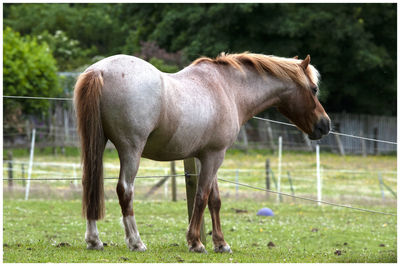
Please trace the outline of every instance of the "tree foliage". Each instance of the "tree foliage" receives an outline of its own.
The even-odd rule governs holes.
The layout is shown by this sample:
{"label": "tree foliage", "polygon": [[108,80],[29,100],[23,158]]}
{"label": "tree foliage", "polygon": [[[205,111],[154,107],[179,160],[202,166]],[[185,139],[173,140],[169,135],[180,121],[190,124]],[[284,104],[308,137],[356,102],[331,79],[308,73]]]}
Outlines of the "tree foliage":
{"label": "tree foliage", "polygon": [[[3,91],[4,95],[30,96],[40,96],[47,97],[56,96],[61,91],[58,83],[56,63],[47,44],[43,43],[39,44],[35,38],[30,38],[29,36],[21,37],[20,34],[7,27],[3,33]],[[15,122],[20,118],[16,117],[22,113],[20,112],[32,114],[41,114],[47,111],[49,105],[49,101],[41,101],[4,99],[4,107],[5,121],[10,121]]]}
{"label": "tree foliage", "polygon": [[131,21],[136,24],[129,36],[135,36],[134,44],[141,40],[153,40],[168,51],[183,50],[188,59],[192,60],[201,55],[215,56],[222,51],[229,52],[239,52],[246,51],[290,57],[298,55],[302,58],[311,53],[312,62],[322,73],[321,98],[328,111],[335,112],[341,111],[396,115],[396,6],[391,4],[254,4],[182,4],[171,6],[151,6],[145,10],[141,10],[141,6],[137,5],[126,11],[135,14],[144,14],[138,19],[133,17]]}
{"label": "tree foliage", "polygon": [[84,49],[80,47],[80,43],[78,40],[70,39],[66,34],[66,33],[60,30],[56,30],[55,34],[50,34],[47,30],[37,36],[38,41],[47,43],[53,55],[56,60],[58,67],[65,70],[75,69],[87,63],[89,55],[90,55],[97,51],[97,50],[94,46],[89,49]]}
{"label": "tree foliage", "polygon": [[9,26],[22,34],[39,35],[46,31],[53,35],[59,30],[63,31],[68,38],[79,41],[83,49],[91,49],[96,48],[96,52],[100,54],[113,54],[119,51],[121,46],[124,44],[125,36],[123,36],[124,30],[118,18],[119,9],[115,8],[117,4],[10,4],[5,6],[4,24]]}
{"label": "tree foliage", "polygon": [[39,35],[46,31],[54,37],[58,30],[63,31],[68,39],[79,41],[79,47],[88,52],[65,58],[67,62],[77,56],[89,62],[94,55],[108,56],[117,53],[140,54],[146,43],[155,43],[169,54],[180,54],[179,67],[202,55],[214,57],[221,52],[240,52],[247,51],[289,57],[298,55],[301,59],[310,53],[312,62],[322,74],[321,99],[328,112],[353,112],[396,115],[396,55],[397,43],[396,27],[397,19],[396,4],[290,4],[286,3],[274,4],[261,3],[235,4],[165,4],[155,3],[153,4],[4,4],[4,24],[23,34]]}

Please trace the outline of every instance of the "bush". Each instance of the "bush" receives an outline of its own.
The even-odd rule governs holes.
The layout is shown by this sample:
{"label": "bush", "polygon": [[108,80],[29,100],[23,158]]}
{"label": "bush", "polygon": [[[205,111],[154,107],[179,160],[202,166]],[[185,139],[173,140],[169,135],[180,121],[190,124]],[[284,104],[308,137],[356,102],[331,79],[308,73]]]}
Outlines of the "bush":
{"label": "bush", "polygon": [[[18,32],[14,32],[11,28],[7,27],[3,33],[3,95],[31,96],[54,97],[59,95],[62,91],[58,82],[56,62],[47,44],[43,43],[39,44],[36,39],[29,36],[22,38]],[[4,123],[15,123],[22,117],[14,115],[19,112],[26,115],[35,114],[45,115],[49,107],[49,100],[4,99]]]}
{"label": "bush", "polygon": [[174,65],[170,65],[166,64],[163,60],[153,57],[149,60],[149,64],[150,63],[154,66],[159,70],[163,72],[170,73],[174,73],[178,71],[179,71],[179,67]]}
{"label": "bush", "polygon": [[47,43],[52,51],[53,55],[57,62],[59,69],[65,71],[70,70],[74,70],[89,61],[90,61],[90,55],[98,52],[94,46],[90,49],[84,49],[80,47],[79,41],[69,38],[65,32],[60,30],[57,30],[54,35],[46,31],[37,36],[38,41]]}

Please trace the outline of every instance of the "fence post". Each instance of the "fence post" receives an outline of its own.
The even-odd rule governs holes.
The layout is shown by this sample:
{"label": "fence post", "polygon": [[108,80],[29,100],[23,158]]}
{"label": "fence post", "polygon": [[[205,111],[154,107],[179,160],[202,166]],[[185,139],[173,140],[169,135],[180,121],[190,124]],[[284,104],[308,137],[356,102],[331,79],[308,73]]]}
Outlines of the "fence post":
{"label": "fence post", "polygon": [[28,171],[28,177],[25,194],[25,200],[28,200],[29,195],[30,183],[31,175],[32,171],[33,159],[34,155],[35,139],[36,130],[34,128],[32,131],[32,139],[30,153],[30,157]]}
{"label": "fence post", "polygon": [[[376,126],[373,131],[374,139],[378,139],[378,129]],[[374,155],[377,155],[378,153],[378,144],[375,140],[374,145]]]}
{"label": "fence post", "polygon": [[268,137],[269,141],[269,145],[272,150],[275,151],[275,143],[274,143],[272,130],[270,122],[266,122],[267,130]]}
{"label": "fence post", "polygon": [[313,150],[311,142],[307,135],[307,133],[306,135],[303,131],[301,134],[302,134],[303,139],[305,142],[309,151],[312,151]]}
{"label": "fence post", "polygon": [[12,151],[8,151],[8,185],[9,189],[12,189],[13,185],[13,156]]}
{"label": "fence post", "polygon": [[[345,152],[342,142],[340,138],[340,136],[335,134],[334,136],[340,153],[343,156],[345,156]],[[336,129],[339,133],[340,131],[340,123],[336,123],[335,126]]]}
{"label": "fence post", "polygon": [[345,156],[345,151],[339,135],[334,135],[339,149],[340,154],[343,156]]}
{"label": "fence post", "polygon": [[65,142],[69,143],[69,125],[68,112],[66,108],[64,110],[63,108],[64,122],[64,141],[63,141],[65,145]]}
{"label": "fence post", "polygon": [[[266,161],[266,189],[269,190],[270,190],[270,162],[268,158]],[[269,192],[268,191],[266,192],[268,199],[269,197]]]}
{"label": "fence post", "polygon": [[[191,219],[193,211],[194,204],[197,187],[199,170],[198,172],[198,166],[195,158],[189,158],[184,160],[185,181],[186,185],[186,193],[188,212],[189,222],[189,224]],[[201,222],[200,233],[200,239],[204,246],[206,246],[206,238],[204,222],[204,217],[203,217]]]}
{"label": "fence post", "polygon": [[[53,155],[57,156],[57,125],[55,121],[56,121],[56,110],[54,115],[52,115],[50,130],[50,133],[52,144]],[[57,110],[57,108],[54,109]]]}
{"label": "fence post", "polygon": [[170,163],[171,175],[171,179],[172,197],[172,201],[176,202],[177,200],[177,195],[176,178],[176,172],[175,161],[171,161]]}
{"label": "fence post", "polygon": [[322,189],[321,183],[320,168],[320,148],[318,144],[316,146],[316,166],[317,184],[317,194],[318,204],[320,207],[321,203],[322,194],[321,196]]}
{"label": "fence post", "polygon": [[277,191],[277,181],[276,180],[273,172],[272,169],[270,169],[271,177],[273,181],[275,186],[275,190]]}
{"label": "fence post", "polygon": [[277,190],[278,194],[277,195],[277,201],[278,203],[282,201],[282,198],[280,194],[279,194],[281,191],[281,174],[282,156],[282,136],[279,136],[278,143],[279,143],[278,152],[278,173]]}
{"label": "fence post", "polygon": [[[368,156],[367,155],[366,143],[364,139],[359,140],[361,141],[361,145],[362,155],[364,157]],[[364,137],[364,133],[362,129],[360,129],[360,136],[363,137]]]}
{"label": "fence post", "polygon": [[385,199],[384,190],[382,176],[380,172],[378,172],[378,176],[380,187],[382,198],[383,201]]}
{"label": "fence post", "polygon": [[[292,182],[291,176],[289,171],[287,171],[288,178],[290,186],[291,191],[291,195],[294,196],[295,192],[294,194],[294,190]],[[293,198],[294,201],[297,199]]]}
{"label": "fence post", "polygon": [[22,182],[22,186],[25,186],[25,172],[24,163],[22,163],[21,166],[21,174]]}

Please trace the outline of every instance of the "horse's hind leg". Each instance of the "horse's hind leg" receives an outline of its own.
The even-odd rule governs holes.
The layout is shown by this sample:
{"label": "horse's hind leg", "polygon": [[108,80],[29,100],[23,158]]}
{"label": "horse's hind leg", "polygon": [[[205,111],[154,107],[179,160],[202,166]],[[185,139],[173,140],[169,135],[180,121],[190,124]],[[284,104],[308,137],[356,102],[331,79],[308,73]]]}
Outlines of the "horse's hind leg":
{"label": "horse's hind leg", "polygon": [[85,240],[87,244],[87,249],[92,250],[103,250],[103,244],[99,238],[99,234],[97,229],[96,220],[87,220],[86,227]]}
{"label": "horse's hind leg", "polygon": [[134,181],[138,170],[140,158],[141,156],[142,148],[135,148],[129,149],[125,147],[122,151],[118,150],[119,153],[121,166],[119,180],[116,188],[123,217],[122,218],[126,235],[125,240],[129,249],[132,251],[145,251],[146,247],[141,240],[137,227],[134,214],[133,207]]}
{"label": "horse's hind leg", "polygon": [[208,205],[212,220],[212,237],[214,245],[214,252],[227,252],[232,253],[229,245],[225,242],[223,234],[221,229],[219,212],[221,207],[221,201],[220,199],[217,178],[215,178],[212,187],[208,200]]}

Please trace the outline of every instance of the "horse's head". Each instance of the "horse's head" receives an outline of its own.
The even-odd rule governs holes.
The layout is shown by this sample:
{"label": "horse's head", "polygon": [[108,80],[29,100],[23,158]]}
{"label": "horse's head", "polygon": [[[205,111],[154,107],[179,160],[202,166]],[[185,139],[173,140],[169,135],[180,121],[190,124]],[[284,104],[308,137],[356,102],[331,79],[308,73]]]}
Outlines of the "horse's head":
{"label": "horse's head", "polygon": [[309,55],[302,61],[296,60],[302,70],[303,77],[301,77],[304,82],[296,82],[280,96],[280,101],[277,107],[279,111],[289,119],[298,127],[308,135],[310,139],[315,140],[322,138],[322,136],[328,134],[330,130],[330,120],[324,109],[317,98],[318,92],[318,71],[310,64],[310,57]]}

